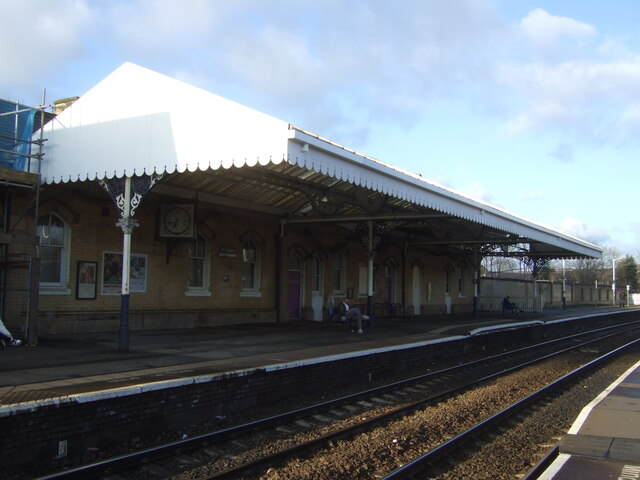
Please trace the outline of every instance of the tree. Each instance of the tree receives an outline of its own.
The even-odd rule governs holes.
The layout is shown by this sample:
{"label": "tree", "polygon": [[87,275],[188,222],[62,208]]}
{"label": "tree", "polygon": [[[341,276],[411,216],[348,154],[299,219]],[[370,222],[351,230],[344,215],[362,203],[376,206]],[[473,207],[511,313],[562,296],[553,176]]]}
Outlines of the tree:
{"label": "tree", "polygon": [[617,262],[616,269],[616,284],[621,288],[625,288],[628,284],[631,291],[636,292],[638,285],[638,266],[635,260],[631,255],[628,255]]}

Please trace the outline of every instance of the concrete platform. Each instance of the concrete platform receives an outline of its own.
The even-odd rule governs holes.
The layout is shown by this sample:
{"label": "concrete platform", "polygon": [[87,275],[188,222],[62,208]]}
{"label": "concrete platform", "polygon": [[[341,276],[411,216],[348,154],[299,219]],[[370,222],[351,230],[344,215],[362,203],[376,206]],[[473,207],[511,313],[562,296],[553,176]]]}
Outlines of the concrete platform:
{"label": "concrete platform", "polygon": [[543,480],[558,480],[635,479],[640,478],[640,360],[588,405],[583,410],[559,445],[559,455],[555,460],[538,479]]}
{"label": "concrete platform", "polygon": [[37,346],[8,347],[0,352],[0,409],[39,400],[88,394],[152,383],[160,389],[162,383],[212,374],[302,362],[318,362],[341,355],[365,354],[373,351],[467,335],[482,329],[503,328],[508,325],[532,322],[548,322],[582,316],[628,312],[630,309],[600,308],[586,308],[548,311],[541,314],[524,314],[518,317],[503,317],[498,314],[483,314],[476,321],[467,314],[423,317],[377,319],[375,327],[360,335],[344,330],[341,325],[322,322],[242,325],[196,329],[131,331],[129,352],[118,351],[118,332],[46,335],[41,337]]}

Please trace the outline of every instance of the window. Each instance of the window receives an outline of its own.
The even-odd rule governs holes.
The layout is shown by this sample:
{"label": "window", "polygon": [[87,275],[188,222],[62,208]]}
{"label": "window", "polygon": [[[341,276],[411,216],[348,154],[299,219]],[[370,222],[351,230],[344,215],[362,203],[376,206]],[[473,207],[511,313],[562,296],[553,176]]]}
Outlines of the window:
{"label": "window", "polygon": [[195,239],[190,242],[188,247],[189,267],[188,289],[185,295],[196,296],[206,296],[210,295],[209,288],[209,253],[208,244],[205,238],[198,232]]}
{"label": "window", "polygon": [[38,220],[37,229],[37,234],[39,237],[40,259],[40,284],[42,288],[42,293],[71,293],[67,290],[68,272],[68,229],[65,223],[61,218],[54,214],[48,214],[43,216]]}
{"label": "window", "polygon": [[458,296],[460,297],[464,297],[464,273],[462,268],[458,268]]}
{"label": "window", "polygon": [[342,253],[336,253],[335,257],[334,270],[334,281],[333,290],[336,292],[344,292],[344,281],[345,277],[344,260]]}
{"label": "window", "polygon": [[259,251],[256,243],[252,240],[248,240],[244,242],[242,251],[243,257],[241,279],[241,285],[243,291],[241,295],[246,296],[260,296],[259,290],[260,286],[259,275],[260,277],[260,260]]}

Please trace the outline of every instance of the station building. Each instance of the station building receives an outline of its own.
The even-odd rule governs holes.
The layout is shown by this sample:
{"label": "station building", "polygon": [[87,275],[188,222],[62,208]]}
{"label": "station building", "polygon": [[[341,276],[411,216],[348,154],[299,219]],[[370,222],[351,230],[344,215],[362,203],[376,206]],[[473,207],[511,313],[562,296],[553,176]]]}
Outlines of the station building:
{"label": "station building", "polygon": [[[13,145],[4,137],[0,185],[3,193],[2,274],[2,315],[9,327],[24,329],[33,344],[39,332],[101,331],[122,328],[141,329],[195,327],[252,322],[327,321],[329,307],[347,295],[375,318],[436,314],[478,312],[480,305],[480,261],[496,250],[525,260],[535,272],[550,259],[600,257],[602,250],[597,246],[530,221],[320,137],[298,127],[190,85],[127,62],[57,114],[25,106],[26,120],[16,115]],[[533,291],[528,309],[536,309],[536,295]],[[36,132],[28,139],[17,134],[22,130]],[[21,155],[18,150],[26,145],[31,151]]]}

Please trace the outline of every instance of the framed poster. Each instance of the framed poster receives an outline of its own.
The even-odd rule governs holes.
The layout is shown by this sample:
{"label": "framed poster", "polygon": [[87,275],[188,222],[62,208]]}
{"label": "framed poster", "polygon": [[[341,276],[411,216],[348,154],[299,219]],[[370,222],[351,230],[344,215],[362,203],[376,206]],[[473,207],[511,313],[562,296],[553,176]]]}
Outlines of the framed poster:
{"label": "framed poster", "polygon": [[78,261],[77,264],[76,291],[76,299],[96,299],[98,271],[97,270],[97,262],[89,261]]}
{"label": "framed poster", "polygon": [[[123,257],[121,252],[103,252],[102,273],[102,282],[101,295],[120,295],[122,290],[122,267]],[[147,255],[139,254],[131,254],[129,284],[130,293],[142,293],[146,292],[147,271]]]}

